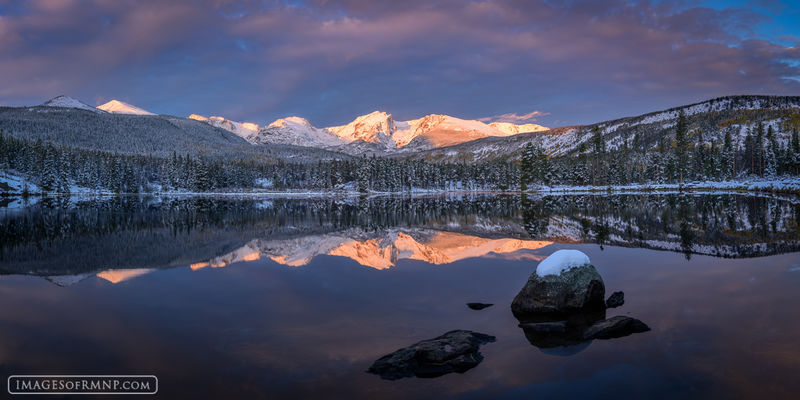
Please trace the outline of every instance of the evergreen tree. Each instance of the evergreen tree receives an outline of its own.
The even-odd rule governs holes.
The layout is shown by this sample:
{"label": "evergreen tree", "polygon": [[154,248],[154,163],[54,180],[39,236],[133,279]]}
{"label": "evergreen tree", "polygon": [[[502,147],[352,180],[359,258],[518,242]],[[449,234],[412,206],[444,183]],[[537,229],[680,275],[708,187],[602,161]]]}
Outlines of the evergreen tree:
{"label": "evergreen tree", "polygon": [[679,182],[684,184],[684,179],[690,179],[690,167],[689,148],[690,146],[688,136],[688,123],[684,112],[681,109],[676,126],[676,134],[675,138],[676,142],[675,153],[675,160],[676,164],[675,171],[678,174]]}
{"label": "evergreen tree", "polygon": [[523,193],[528,190],[528,185],[533,181],[535,172],[534,171],[535,157],[536,159],[535,148],[531,141],[524,146],[520,161],[520,189]]}

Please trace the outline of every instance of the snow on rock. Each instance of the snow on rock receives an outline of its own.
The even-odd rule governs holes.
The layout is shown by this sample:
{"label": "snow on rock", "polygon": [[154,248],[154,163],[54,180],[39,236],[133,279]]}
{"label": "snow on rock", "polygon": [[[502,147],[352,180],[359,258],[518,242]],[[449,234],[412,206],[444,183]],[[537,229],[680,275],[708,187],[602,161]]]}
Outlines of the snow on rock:
{"label": "snow on rock", "polygon": [[138,115],[155,115],[155,114],[140,108],[124,102],[116,100],[112,100],[96,108],[103,110],[110,113],[125,114]]}
{"label": "snow on rock", "polygon": [[536,274],[541,277],[549,275],[559,275],[563,272],[573,268],[591,264],[588,256],[582,252],[577,250],[558,250],[539,263],[536,270]]}
{"label": "snow on rock", "polygon": [[104,112],[96,108],[88,105],[80,101],[73,98],[66,96],[62,95],[53,98],[49,100],[42,104],[42,106],[50,107],[54,107],[71,108],[85,110],[97,113],[101,113]]}

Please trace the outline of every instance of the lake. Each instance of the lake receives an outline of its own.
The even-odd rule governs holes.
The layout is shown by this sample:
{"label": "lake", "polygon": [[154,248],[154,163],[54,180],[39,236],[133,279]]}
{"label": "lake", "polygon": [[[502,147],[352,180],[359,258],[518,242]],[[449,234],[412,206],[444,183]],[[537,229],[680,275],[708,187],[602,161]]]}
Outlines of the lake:
{"label": "lake", "polygon": [[[531,398],[535,396],[649,398],[794,398],[800,390],[800,345],[800,199],[772,194],[639,194],[531,196],[457,195],[405,198],[388,197],[308,199],[162,198],[126,197],[91,199],[0,200],[0,370],[6,377],[15,374],[150,374],[158,376],[160,398]],[[559,249],[577,249],[587,254],[604,280],[607,295],[624,290],[625,304],[606,311],[606,317],[625,315],[643,320],[652,330],[615,339],[587,341],[573,346],[544,346],[527,336],[509,309],[512,300],[542,259]],[[433,378],[384,379],[366,371],[380,356],[458,328],[493,335],[497,340],[479,347],[484,360],[472,369]],[[469,301],[494,304],[478,311],[465,306]]]}

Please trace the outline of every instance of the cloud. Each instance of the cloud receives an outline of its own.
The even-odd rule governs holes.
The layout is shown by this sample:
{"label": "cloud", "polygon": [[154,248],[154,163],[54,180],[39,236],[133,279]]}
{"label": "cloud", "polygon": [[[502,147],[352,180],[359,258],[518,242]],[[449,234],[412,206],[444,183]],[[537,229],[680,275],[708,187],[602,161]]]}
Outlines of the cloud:
{"label": "cloud", "polygon": [[535,110],[525,114],[507,113],[489,117],[478,118],[479,121],[486,122],[501,122],[520,123],[533,122],[537,121],[539,117],[546,116],[551,113]]}
{"label": "cloud", "polygon": [[719,9],[692,6],[680,0],[650,1],[573,1],[565,2],[506,0],[464,2],[460,0],[422,1],[311,0],[306,2],[212,0],[204,1],[179,0],[139,2],[124,0],[49,1],[12,1],[12,7],[0,9],[0,97],[5,104],[32,104],[62,93],[85,99],[123,97],[144,108],[177,115],[230,113],[229,118],[265,122],[290,114],[300,114],[323,126],[343,123],[357,114],[380,108],[406,119],[430,113],[447,113],[472,118],[489,115],[515,122],[527,116],[507,113],[523,104],[551,112],[528,117],[582,123],[645,112],[722,95],[744,93],[799,94],[800,48],[781,45],[798,32],[783,30],[779,39],[760,35],[761,27],[778,23],[758,8],[730,7]]}

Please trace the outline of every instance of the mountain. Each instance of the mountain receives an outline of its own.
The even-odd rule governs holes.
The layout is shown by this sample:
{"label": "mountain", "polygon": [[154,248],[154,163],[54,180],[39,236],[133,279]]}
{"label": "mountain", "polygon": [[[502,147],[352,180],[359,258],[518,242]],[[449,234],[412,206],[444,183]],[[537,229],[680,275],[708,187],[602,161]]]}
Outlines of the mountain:
{"label": "mountain", "polygon": [[747,134],[760,122],[767,128],[771,125],[780,144],[789,140],[793,129],[799,128],[800,96],[765,96],[741,95],[723,97],[637,116],[627,117],[581,126],[569,126],[528,133],[522,133],[504,138],[488,137],[447,147],[429,149],[413,154],[400,154],[399,156],[446,162],[467,162],[491,160],[508,157],[515,159],[519,157],[524,146],[529,143],[539,144],[550,157],[575,155],[588,151],[591,139],[595,131],[599,132],[607,150],[612,151],[625,147],[637,147],[644,150],[655,150],[664,139],[672,141],[675,135],[675,127],[679,114],[683,111],[689,125],[690,137],[697,145],[701,139],[705,146],[722,143],[726,133],[730,131],[735,148],[740,149],[744,147]]}
{"label": "mountain", "polygon": [[191,114],[188,119],[204,122],[216,127],[224,129],[246,140],[250,141],[248,138],[252,137],[259,129],[259,125],[253,123],[232,121],[218,116],[205,117],[197,114]]}
{"label": "mountain", "polygon": [[[96,109],[92,112],[67,99],[56,99],[49,105],[26,107],[0,107],[0,131],[9,136],[34,141],[38,139],[60,145],[128,154],[137,154],[159,156],[172,156],[173,152],[220,159],[247,159],[263,161],[289,160],[301,162],[349,158],[347,155],[322,149],[276,144],[268,146],[255,146],[227,130],[196,120],[166,115],[145,115],[110,113]],[[69,103],[72,107],[67,108],[63,105]],[[51,112],[58,109],[65,112]]]}
{"label": "mountain", "polygon": [[488,124],[475,120],[466,120],[444,115],[432,114],[418,119],[406,121],[395,121],[392,114],[381,111],[374,112],[357,117],[348,124],[323,128],[314,127],[308,120],[295,116],[279,119],[266,126],[258,128],[256,124],[235,122],[219,117],[208,118],[193,114],[189,118],[204,122],[230,131],[253,144],[282,144],[326,149],[338,151],[353,155],[359,155],[367,153],[388,154],[403,151],[416,151],[449,146],[487,137],[506,137],[525,132],[543,131],[547,128],[534,124],[517,125],[509,123],[496,123]]}
{"label": "mountain", "polygon": [[155,114],[140,108],[127,103],[116,100],[112,100],[96,108],[103,110],[110,113],[125,114],[138,115],[155,115]]}
{"label": "mountain", "polygon": [[396,127],[391,114],[379,111],[375,111],[371,113],[356,117],[353,121],[345,125],[330,127],[326,129],[345,142],[349,143],[359,141],[381,145],[386,148],[397,147],[395,142],[393,136],[396,131]]}
{"label": "mountain", "polygon": [[62,95],[53,98],[45,102],[40,106],[49,107],[72,108],[76,109],[85,110],[97,113],[102,113],[103,111],[99,110],[80,101],[73,98],[66,96]]}
{"label": "mountain", "polygon": [[311,125],[308,120],[300,117],[293,116],[276,120],[267,126],[263,127],[254,135],[248,140],[252,143],[259,144],[283,144],[310,147],[331,148],[346,143],[328,130],[316,128]]}

